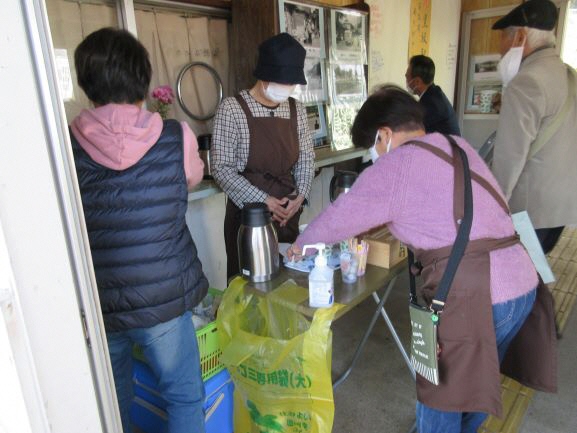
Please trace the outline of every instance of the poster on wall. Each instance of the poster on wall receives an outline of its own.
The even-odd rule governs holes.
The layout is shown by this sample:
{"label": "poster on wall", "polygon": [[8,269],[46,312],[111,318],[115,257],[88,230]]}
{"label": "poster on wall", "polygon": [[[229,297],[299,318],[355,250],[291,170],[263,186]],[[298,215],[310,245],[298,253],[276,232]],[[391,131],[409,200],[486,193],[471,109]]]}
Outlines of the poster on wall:
{"label": "poster on wall", "polygon": [[56,74],[61,98],[65,103],[74,99],[74,88],[68,56],[67,49],[54,49],[54,53],[56,69]]}
{"label": "poster on wall", "polygon": [[324,62],[319,58],[305,58],[304,71],[305,77],[307,81],[307,85],[298,85],[292,95],[296,99],[304,103],[323,102],[327,100],[326,89],[326,82]]}
{"label": "poster on wall", "polygon": [[496,114],[500,113],[502,92],[502,84],[498,83],[489,84],[483,83],[484,84],[475,83],[469,86],[468,97],[466,111],[468,113]]}
{"label": "poster on wall", "polygon": [[330,120],[331,130],[332,146],[334,150],[339,150],[348,149],[354,147],[351,139],[350,130],[356,115],[362,104],[360,103],[342,104],[333,104],[330,108]]}
{"label": "poster on wall", "polygon": [[331,58],[336,61],[346,63],[355,63],[366,64],[367,60],[365,34],[366,36],[366,15],[358,12],[345,10],[331,10]]}
{"label": "poster on wall", "polygon": [[491,54],[485,55],[472,56],[470,70],[472,75],[471,79],[475,81],[486,80],[500,80],[500,76],[498,72],[498,64],[501,58],[500,54]]}
{"label": "poster on wall", "polygon": [[325,58],[324,23],[324,17],[323,8],[297,2],[285,0],[279,0],[279,11],[280,31],[289,33],[303,45],[307,53],[307,57]]}
{"label": "poster on wall", "polygon": [[323,104],[313,104],[306,107],[308,126],[314,141],[315,148],[323,146],[326,142],[324,139],[327,135],[326,118]]}
{"label": "poster on wall", "polygon": [[410,22],[409,45],[409,58],[415,55],[428,55],[429,51],[430,37],[431,18],[432,0],[411,0],[410,9]]}
{"label": "poster on wall", "polygon": [[331,97],[331,102],[338,104],[345,104],[356,101],[363,101],[367,98],[364,70],[363,64],[344,64],[338,63],[330,65],[331,77],[331,88],[332,92]]}

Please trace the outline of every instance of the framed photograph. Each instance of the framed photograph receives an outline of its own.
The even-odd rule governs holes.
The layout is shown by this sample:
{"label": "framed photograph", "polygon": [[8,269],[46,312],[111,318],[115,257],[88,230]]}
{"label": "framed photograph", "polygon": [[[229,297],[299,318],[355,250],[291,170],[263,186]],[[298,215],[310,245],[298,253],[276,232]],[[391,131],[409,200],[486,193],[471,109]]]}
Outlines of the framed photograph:
{"label": "framed photograph", "polygon": [[366,85],[364,73],[364,68],[362,64],[331,64],[332,87],[332,101],[335,103],[346,103],[352,100],[359,101],[366,99]]}
{"label": "framed photograph", "polygon": [[323,144],[323,140],[321,140],[327,136],[327,130],[325,113],[323,104],[316,104],[312,105],[306,106],[307,118],[309,130],[315,142],[315,148]]}
{"label": "framed photograph", "polygon": [[471,61],[471,78],[473,81],[486,80],[501,80],[497,69],[499,61],[501,57],[499,54],[491,54],[487,55],[472,56]]}
{"label": "framed photograph", "polygon": [[350,130],[356,115],[362,103],[358,102],[359,103],[341,104],[342,105],[332,104],[330,107],[330,122],[332,146],[333,150],[340,150],[352,148],[354,147],[350,134]]}
{"label": "framed photograph", "polygon": [[287,0],[279,0],[279,11],[280,31],[289,33],[303,45],[307,52],[307,57],[325,58],[325,48],[324,13],[324,8]]}
{"label": "framed photograph", "polygon": [[467,101],[466,113],[498,114],[500,112],[502,92],[502,84],[498,83],[490,84],[482,84],[476,83],[469,86],[469,89]]}
{"label": "framed photograph", "polygon": [[365,64],[367,59],[366,54],[366,43],[365,39],[366,31],[366,15],[358,12],[345,10],[331,10],[331,58],[337,61],[347,63],[360,63]]}
{"label": "framed photograph", "polygon": [[318,58],[309,58],[305,58],[304,73],[307,81],[307,85],[298,85],[292,95],[294,97],[305,104],[317,102],[323,102],[327,100],[326,89],[326,82],[324,61]]}

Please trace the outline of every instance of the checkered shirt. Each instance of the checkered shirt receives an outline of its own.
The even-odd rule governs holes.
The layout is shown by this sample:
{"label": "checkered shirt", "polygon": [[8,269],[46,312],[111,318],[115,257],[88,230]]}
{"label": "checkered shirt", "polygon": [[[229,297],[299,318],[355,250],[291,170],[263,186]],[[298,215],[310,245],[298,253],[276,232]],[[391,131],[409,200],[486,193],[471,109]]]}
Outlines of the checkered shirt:
{"label": "checkered shirt", "polygon": [[[249,154],[250,136],[248,124],[245,114],[237,100],[233,96],[224,99],[218,108],[215,117],[210,155],[212,174],[215,180],[232,201],[241,209],[246,202],[264,202],[268,194],[253,185],[244,177],[240,173],[244,171],[247,164]],[[297,101],[296,106],[298,121],[299,158],[292,170],[298,192],[308,200],[314,175],[314,154],[312,137],[308,129],[306,111],[303,105]],[[290,109],[288,101],[281,103],[275,108],[268,108],[259,103],[246,90],[240,92],[254,117],[270,117],[272,112],[276,118],[290,119]]]}

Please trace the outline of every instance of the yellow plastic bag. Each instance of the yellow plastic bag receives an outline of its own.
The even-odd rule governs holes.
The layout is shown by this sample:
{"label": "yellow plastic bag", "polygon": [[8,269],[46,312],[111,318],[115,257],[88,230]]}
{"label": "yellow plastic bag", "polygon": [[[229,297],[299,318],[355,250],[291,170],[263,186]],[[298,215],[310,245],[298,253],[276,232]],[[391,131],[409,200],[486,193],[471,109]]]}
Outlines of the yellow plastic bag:
{"label": "yellow plastic bag", "polygon": [[332,429],[334,409],[331,375],[332,334],[330,326],[339,305],[328,309],[318,309],[311,321],[295,310],[295,295],[304,291],[291,279],[277,289],[265,295],[245,290],[246,281],[239,277],[231,282],[225,293],[218,312],[217,325],[222,352],[221,360],[228,369],[235,383],[235,433],[330,433]]}

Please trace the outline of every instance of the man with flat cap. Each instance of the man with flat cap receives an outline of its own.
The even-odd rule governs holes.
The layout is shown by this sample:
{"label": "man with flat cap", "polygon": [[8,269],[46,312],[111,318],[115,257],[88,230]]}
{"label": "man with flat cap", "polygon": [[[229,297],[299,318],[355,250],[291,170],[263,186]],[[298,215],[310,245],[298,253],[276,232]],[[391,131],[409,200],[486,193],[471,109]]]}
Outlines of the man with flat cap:
{"label": "man with flat cap", "polygon": [[518,6],[494,24],[492,29],[501,31],[501,59],[498,67],[504,86],[502,104],[494,147],[493,172],[508,200],[512,213],[527,209],[545,253],[553,249],[565,225],[577,223],[577,96],[575,70],[562,62],[555,50],[555,27],[557,19],[557,8],[550,0],[529,0]]}
{"label": "man with flat cap", "polygon": [[290,97],[297,84],[305,85],[304,64],[306,52],[299,42],[287,33],[281,33],[264,41],[259,47],[258,61],[253,75],[258,79],[251,89],[242,91],[234,97],[225,98],[220,105],[215,116],[211,154],[211,167],[214,178],[228,197],[224,225],[225,244],[227,255],[227,278],[239,273],[237,242],[241,210],[246,203],[261,202],[266,204],[272,215],[279,242],[294,242],[298,234],[298,226],[303,203],[309,196],[314,175],[314,155],[312,138],[308,130],[306,112],[304,106]]}

